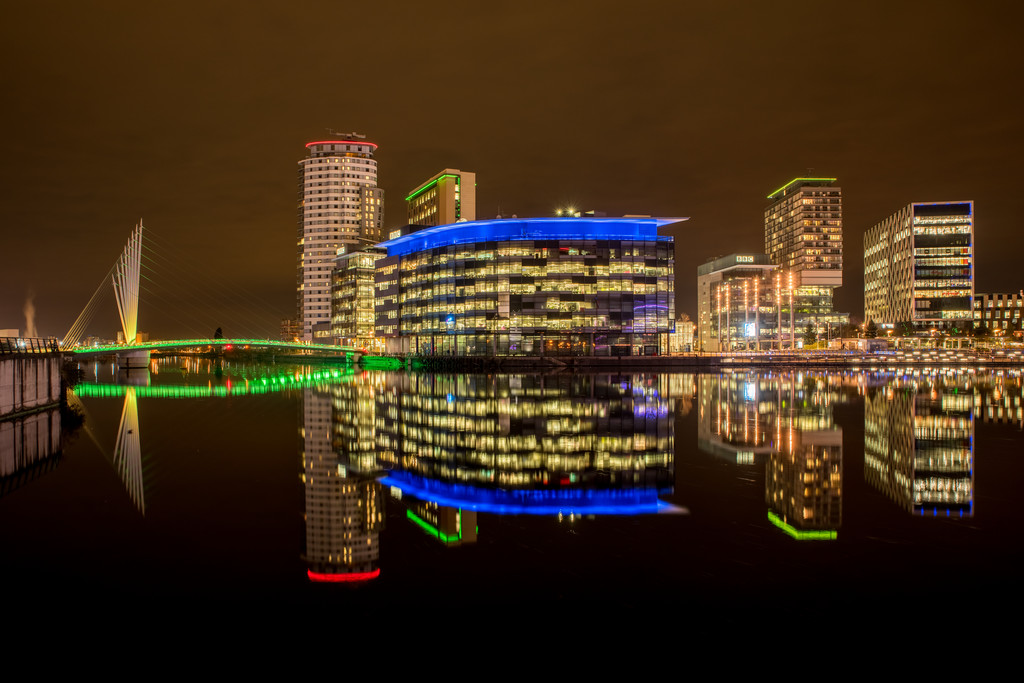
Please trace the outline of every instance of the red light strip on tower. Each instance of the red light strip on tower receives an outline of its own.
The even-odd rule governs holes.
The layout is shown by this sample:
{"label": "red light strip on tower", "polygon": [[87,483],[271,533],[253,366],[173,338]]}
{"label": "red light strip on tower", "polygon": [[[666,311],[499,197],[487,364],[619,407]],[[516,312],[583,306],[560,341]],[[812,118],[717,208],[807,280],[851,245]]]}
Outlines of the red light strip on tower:
{"label": "red light strip on tower", "polygon": [[334,144],[361,145],[371,146],[375,149],[379,146],[375,143],[349,140],[330,140],[328,141],[319,141],[307,143],[304,147],[308,148],[314,145]]}
{"label": "red light strip on tower", "polygon": [[332,583],[343,582],[354,582],[370,580],[378,577],[380,573],[380,568],[373,570],[374,571],[343,574],[327,574],[314,572],[311,570],[307,570],[307,575],[310,580],[314,582],[328,582]]}

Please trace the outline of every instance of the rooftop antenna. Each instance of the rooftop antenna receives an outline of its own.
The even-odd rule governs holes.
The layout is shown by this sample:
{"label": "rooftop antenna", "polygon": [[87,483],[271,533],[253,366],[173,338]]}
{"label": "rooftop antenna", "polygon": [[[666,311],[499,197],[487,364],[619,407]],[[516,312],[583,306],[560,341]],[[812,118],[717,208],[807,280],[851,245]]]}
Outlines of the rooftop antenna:
{"label": "rooftop antenna", "polygon": [[326,129],[332,137],[341,137],[349,139],[365,139],[367,135],[358,134],[357,132],[345,133],[340,133],[332,128],[326,128]]}

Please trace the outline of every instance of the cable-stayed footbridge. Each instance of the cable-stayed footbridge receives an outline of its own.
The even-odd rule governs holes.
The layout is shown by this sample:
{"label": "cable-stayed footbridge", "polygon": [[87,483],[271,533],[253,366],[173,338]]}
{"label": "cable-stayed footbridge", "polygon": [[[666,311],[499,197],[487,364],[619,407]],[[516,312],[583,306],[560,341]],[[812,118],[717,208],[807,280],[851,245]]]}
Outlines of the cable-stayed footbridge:
{"label": "cable-stayed footbridge", "polygon": [[[139,220],[122,253],[106,276],[101,281],[87,304],[60,343],[60,350],[80,356],[116,354],[121,364],[126,367],[146,367],[154,350],[170,352],[200,349],[231,351],[236,349],[281,351],[305,354],[329,355],[353,361],[362,354],[362,350],[344,346],[273,340],[266,338],[203,338],[199,337],[154,341],[143,341],[138,329],[140,293],[145,291],[161,299],[156,290],[147,288],[146,284],[152,282],[158,266],[165,265],[171,262],[153,247],[151,238],[143,239],[149,232]],[[116,344],[82,344],[82,340],[91,322],[104,305],[105,297],[112,289],[120,322],[123,341]],[[196,272],[186,273],[184,280],[200,280]],[[194,315],[199,306],[185,310],[184,314],[187,319]],[[196,300],[197,305],[203,295],[202,284],[198,284],[199,290]],[[208,287],[219,287],[221,283],[209,283]]]}

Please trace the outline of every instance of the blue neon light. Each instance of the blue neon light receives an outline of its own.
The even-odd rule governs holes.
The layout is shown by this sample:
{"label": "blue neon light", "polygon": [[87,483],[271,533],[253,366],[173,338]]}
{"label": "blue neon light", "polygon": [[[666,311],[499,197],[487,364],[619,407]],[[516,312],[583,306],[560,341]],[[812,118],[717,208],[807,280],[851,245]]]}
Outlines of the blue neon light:
{"label": "blue neon light", "polygon": [[495,241],[544,240],[607,240],[672,241],[672,236],[656,234],[659,227],[688,220],[684,218],[560,218],[504,219],[458,223],[433,227],[380,243],[376,246],[387,248],[388,256],[401,256],[434,248],[479,242]]}
{"label": "blue neon light", "polygon": [[658,489],[583,489],[577,488],[555,489],[490,489],[429,479],[404,472],[393,472],[380,480],[383,486],[399,488],[403,494],[440,505],[502,515],[531,515],[584,514],[625,516],[679,511],[679,508],[657,498]]}

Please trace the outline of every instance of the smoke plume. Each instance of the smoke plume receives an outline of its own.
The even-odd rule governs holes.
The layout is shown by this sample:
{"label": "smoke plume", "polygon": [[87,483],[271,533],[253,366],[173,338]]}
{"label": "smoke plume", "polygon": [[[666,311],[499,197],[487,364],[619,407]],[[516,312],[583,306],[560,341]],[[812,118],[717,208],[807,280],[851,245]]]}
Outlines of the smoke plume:
{"label": "smoke plume", "polygon": [[28,293],[23,309],[25,317],[25,329],[22,336],[26,338],[34,338],[38,336],[35,324],[35,308],[33,303],[34,297],[34,292],[30,290]]}

